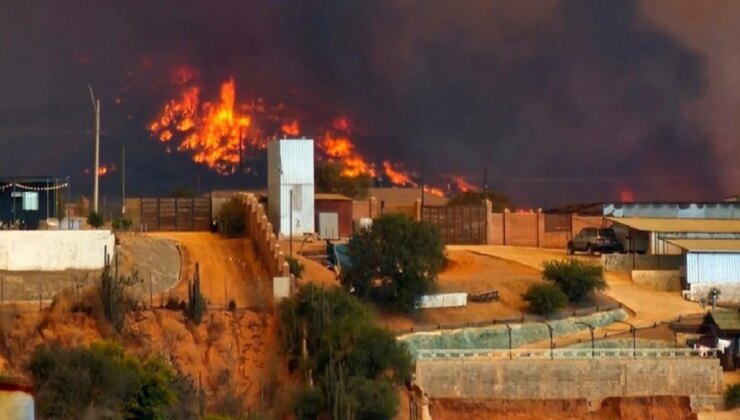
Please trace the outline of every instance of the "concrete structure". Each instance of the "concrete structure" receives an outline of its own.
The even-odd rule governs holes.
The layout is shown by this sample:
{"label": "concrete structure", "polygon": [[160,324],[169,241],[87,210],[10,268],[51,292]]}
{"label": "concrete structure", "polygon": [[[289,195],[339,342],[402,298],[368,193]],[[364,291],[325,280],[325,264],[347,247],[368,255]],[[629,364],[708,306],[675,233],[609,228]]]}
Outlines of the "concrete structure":
{"label": "concrete structure", "polygon": [[596,403],[610,397],[677,396],[720,396],[724,389],[724,381],[718,359],[712,358],[631,359],[620,359],[510,360],[419,360],[416,364],[416,382],[433,398],[518,399],[577,399],[584,398]]}
{"label": "concrete structure", "polygon": [[682,290],[681,279],[678,270],[631,270],[631,279],[636,284],[656,290],[660,291],[675,292],[679,292]]}
{"label": "concrete structure", "polygon": [[244,204],[245,218],[245,233],[248,238],[252,240],[255,248],[255,253],[259,258],[265,270],[272,277],[289,277],[289,267],[274,231],[272,224],[269,221],[263,206],[259,202],[258,198],[250,194],[239,194],[238,196]]}
{"label": "concrete structure", "polygon": [[35,420],[35,407],[32,387],[29,385],[24,385],[5,379],[0,380],[0,419],[7,420]]}
{"label": "concrete structure", "polygon": [[315,233],[314,204],[314,144],[312,139],[282,139],[268,142],[268,210],[269,218],[272,222],[275,233],[285,235],[301,236],[306,233]]}
{"label": "concrete structure", "polygon": [[329,194],[315,193],[314,210],[316,217],[316,224],[317,232],[322,239],[329,239],[334,240],[351,236],[353,232],[353,202],[350,198],[340,194]]}
{"label": "concrete structure", "polygon": [[279,302],[290,297],[291,291],[291,279],[288,277],[273,277],[273,298],[275,302]]}
{"label": "concrete structure", "polygon": [[104,230],[89,230],[87,231],[0,231],[0,270],[13,271],[58,271],[71,269],[88,270],[100,269],[104,267],[104,250],[107,246],[108,253],[113,255],[115,243],[114,235],[110,231]]}
{"label": "concrete structure", "polygon": [[463,307],[467,305],[467,301],[468,293],[442,293],[444,294],[425,295],[421,297],[417,307],[421,309],[434,308]]}

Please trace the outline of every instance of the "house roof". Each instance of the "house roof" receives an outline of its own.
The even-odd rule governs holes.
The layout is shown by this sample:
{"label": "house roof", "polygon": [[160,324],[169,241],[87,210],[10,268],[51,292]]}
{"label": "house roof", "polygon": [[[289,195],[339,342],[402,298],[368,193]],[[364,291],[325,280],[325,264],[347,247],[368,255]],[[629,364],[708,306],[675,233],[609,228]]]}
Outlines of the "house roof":
{"label": "house roof", "polygon": [[346,196],[341,194],[323,193],[315,193],[314,195],[314,199],[316,200],[335,201],[352,201],[352,199]]}
{"label": "house roof", "polygon": [[719,252],[723,251],[730,252],[740,252],[740,240],[736,239],[667,239],[668,242],[690,252]]}
{"label": "house roof", "polygon": [[621,218],[609,217],[608,220],[637,230],[655,232],[697,233],[740,233],[740,220],[736,219],[688,219],[654,218]]}
{"label": "house roof", "polygon": [[710,310],[708,315],[721,330],[726,331],[740,331],[740,312],[736,311],[725,310],[719,309],[714,310]]}

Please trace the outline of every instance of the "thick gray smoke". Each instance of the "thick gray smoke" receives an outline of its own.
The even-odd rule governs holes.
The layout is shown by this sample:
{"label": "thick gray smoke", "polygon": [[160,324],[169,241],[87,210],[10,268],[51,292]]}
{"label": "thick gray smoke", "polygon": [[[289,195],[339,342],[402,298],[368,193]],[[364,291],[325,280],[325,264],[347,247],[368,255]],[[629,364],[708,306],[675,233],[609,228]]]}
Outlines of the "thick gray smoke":
{"label": "thick gray smoke", "polygon": [[[489,187],[508,193],[521,203],[546,206],[569,202],[618,199],[620,190],[631,189],[638,200],[715,198],[719,195],[711,141],[701,126],[687,116],[686,108],[706,90],[704,58],[645,22],[638,13],[636,0],[502,1],[356,0],[294,1],[288,0],[172,1],[8,1],[0,7],[0,141],[6,151],[0,157],[3,174],[47,173],[78,174],[91,160],[89,129],[92,113],[85,84],[92,83],[104,101],[104,161],[118,160],[120,143],[127,143],[134,177],[130,184],[135,191],[167,193],[174,185],[194,185],[197,173],[203,188],[225,182],[262,184],[261,178],[225,180],[192,165],[184,155],[169,155],[145,133],[145,124],[168,97],[165,82],[175,65],[189,64],[200,70],[203,80],[213,89],[229,75],[237,78],[240,98],[262,97],[306,109],[307,115],[323,122],[342,111],[361,129],[356,142],[365,156],[374,161],[390,158],[417,172],[424,157],[428,182],[443,184],[450,174],[461,174],[479,186],[487,166]],[[118,181],[106,179],[104,186],[114,191]]]}

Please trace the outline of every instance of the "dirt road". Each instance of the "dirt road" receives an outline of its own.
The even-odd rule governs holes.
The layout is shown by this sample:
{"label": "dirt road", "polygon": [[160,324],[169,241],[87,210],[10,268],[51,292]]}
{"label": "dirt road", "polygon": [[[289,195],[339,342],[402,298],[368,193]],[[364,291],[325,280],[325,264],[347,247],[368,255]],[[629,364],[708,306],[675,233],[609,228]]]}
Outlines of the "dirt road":
{"label": "dirt road", "polygon": [[172,292],[178,299],[187,300],[187,281],[192,279],[196,262],[200,263],[201,291],[213,305],[225,307],[230,300],[234,300],[238,308],[254,308],[268,302],[272,292],[270,287],[271,283],[255,257],[252,243],[244,238],[226,239],[208,232],[156,232],[148,235],[172,240],[178,243],[183,254],[181,282]]}
{"label": "dirt road", "polygon": [[[606,273],[606,279],[609,286],[604,294],[620,302],[633,314],[627,321],[639,328],[643,328],[653,325],[657,322],[666,321],[682,315],[696,314],[705,312],[700,305],[683,299],[680,294],[673,292],[661,292],[634,284],[630,279],[628,274],[616,273]],[[543,263],[548,260],[568,257],[564,251],[535,248],[484,245],[482,246],[448,246],[448,251],[457,251],[464,250],[516,262],[523,265],[541,270]],[[611,335],[628,332],[630,327],[624,324],[613,324],[595,331],[595,337],[602,337],[606,334]],[[589,331],[584,332],[563,337],[558,340],[560,346],[574,343],[580,340],[591,340]],[[550,342],[534,343],[527,347],[548,347]],[[591,257],[578,257],[592,259]]]}

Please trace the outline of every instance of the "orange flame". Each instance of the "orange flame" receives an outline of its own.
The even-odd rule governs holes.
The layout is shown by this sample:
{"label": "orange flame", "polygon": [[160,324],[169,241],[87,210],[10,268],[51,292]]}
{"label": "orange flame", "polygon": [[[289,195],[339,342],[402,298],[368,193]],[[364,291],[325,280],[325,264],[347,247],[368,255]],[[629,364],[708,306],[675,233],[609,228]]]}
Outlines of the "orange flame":
{"label": "orange flame", "polygon": [[474,185],[468,182],[464,179],[462,177],[456,176],[454,178],[454,182],[458,190],[462,192],[466,192],[469,191],[477,189]]}
{"label": "orange flame", "polygon": [[296,136],[298,135],[300,131],[299,124],[298,120],[293,119],[292,122],[288,123],[284,123],[281,127],[282,130],[284,134],[292,136]]}
{"label": "orange flame", "polygon": [[[221,85],[219,102],[199,102],[200,90],[196,87],[188,87],[183,90],[179,100],[170,100],[156,121],[150,124],[149,131],[163,142],[172,141],[175,132],[183,133],[184,137],[177,149],[181,151],[185,150],[194,152],[193,158],[195,162],[204,163],[222,174],[233,173],[236,165],[239,161],[244,146],[243,141],[245,130],[250,127],[251,118],[238,110],[236,106],[236,83],[232,78]],[[189,80],[190,73],[177,73],[178,81]]]}
{"label": "orange flame", "polygon": [[425,186],[424,189],[425,193],[427,193],[441,197],[445,197],[445,194],[441,189],[429,186]]}
{"label": "orange flame", "polygon": [[331,133],[327,132],[319,147],[326,155],[331,160],[339,160],[343,165],[343,169],[341,175],[353,178],[362,175],[376,176],[375,168],[354,151],[354,146],[349,138],[345,137],[340,137],[334,138]]}
{"label": "orange flame", "polygon": [[[117,168],[115,164],[103,164],[98,167],[98,176],[102,177],[108,174],[117,170]],[[86,175],[92,174],[93,170],[89,168],[85,168],[82,172]]]}
{"label": "orange flame", "polygon": [[391,182],[395,185],[418,187],[418,184],[412,180],[408,174],[402,172],[398,169],[394,169],[392,164],[387,160],[383,162],[384,171],[387,176]]}

